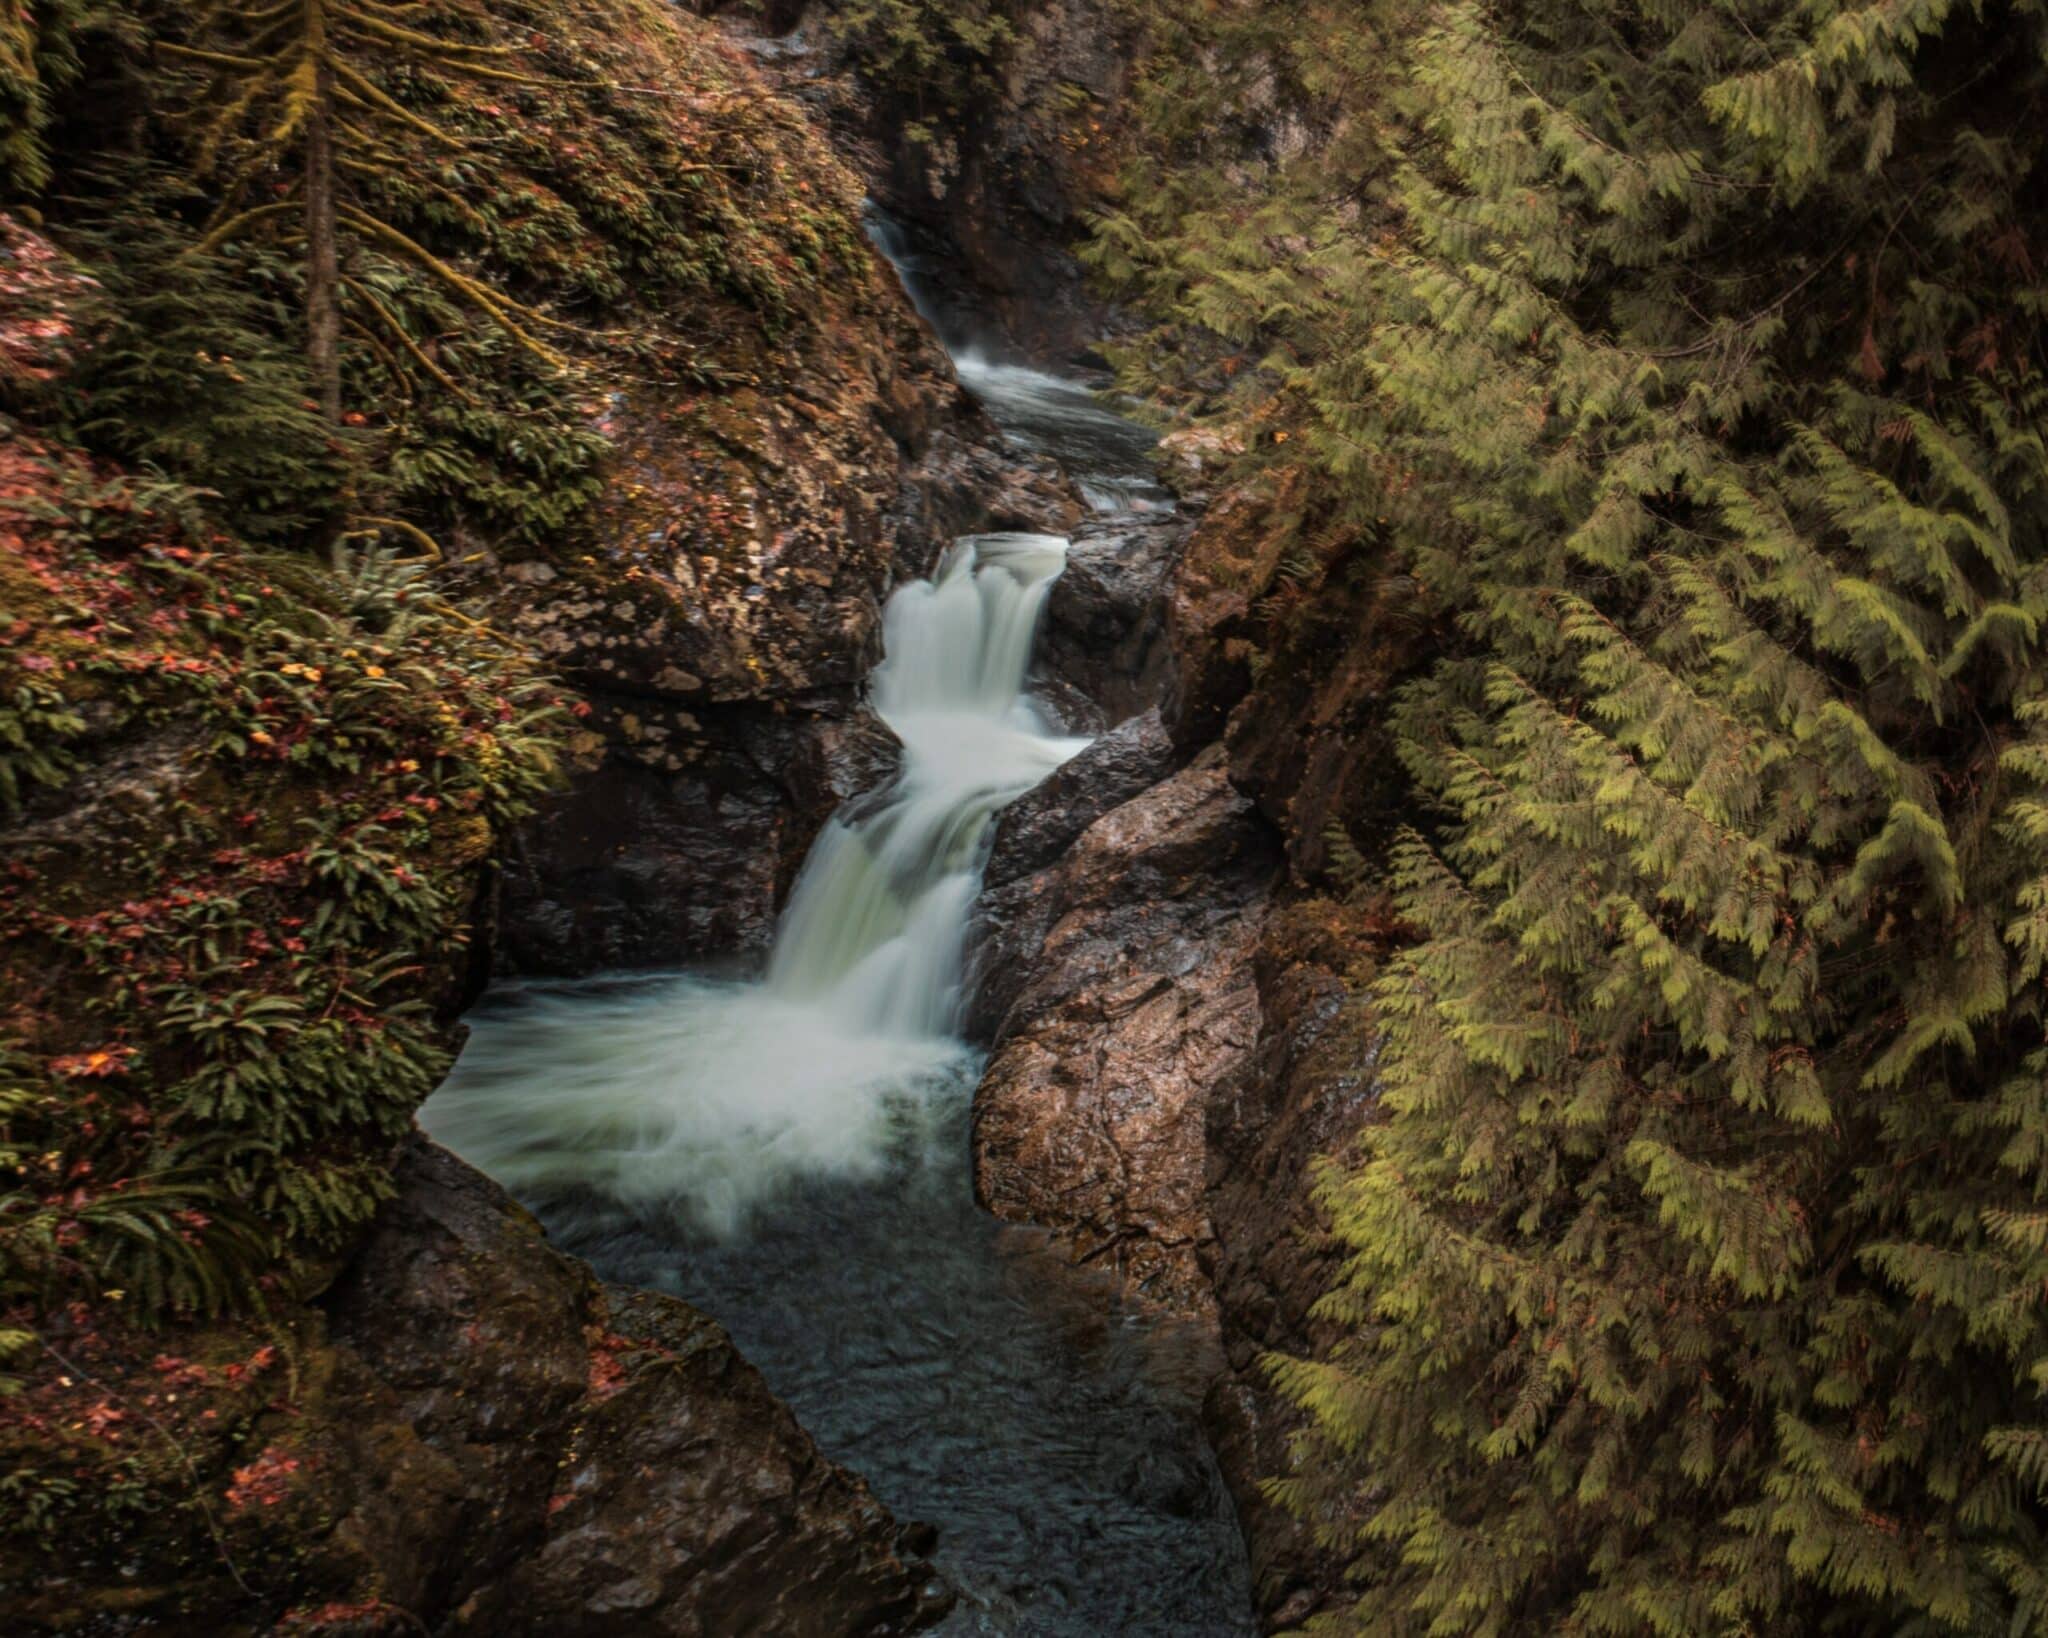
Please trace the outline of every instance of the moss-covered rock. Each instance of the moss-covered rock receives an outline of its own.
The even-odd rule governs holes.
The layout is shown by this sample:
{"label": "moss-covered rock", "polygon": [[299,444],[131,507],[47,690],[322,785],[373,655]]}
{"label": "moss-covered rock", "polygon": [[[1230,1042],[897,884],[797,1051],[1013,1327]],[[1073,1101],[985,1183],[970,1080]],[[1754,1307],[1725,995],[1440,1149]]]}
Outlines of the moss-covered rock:
{"label": "moss-covered rock", "polygon": [[[0,1540],[0,1589],[13,1631],[167,1634],[167,1638],[227,1638],[264,1632],[368,1636],[436,1632],[553,1638],[622,1633],[839,1638],[915,1631],[944,1610],[945,1594],[861,1481],[825,1460],[718,1327],[675,1298],[603,1288],[583,1265],[548,1248],[534,1219],[456,1158],[420,1141],[405,1153],[392,1197],[343,1277],[312,1306],[166,1338],[99,1325],[82,1309],[54,1317],[46,1364],[0,1420],[0,1450],[13,1506]],[[81,1529],[68,1503],[87,1494],[96,1504]]]}
{"label": "moss-covered rock", "polygon": [[288,1290],[342,1250],[385,1192],[390,1155],[448,1061],[441,1011],[460,989],[468,960],[466,918],[495,839],[551,781],[569,710],[526,655],[435,594],[417,569],[380,552],[344,553],[335,569],[259,552],[194,520],[194,499],[177,486],[135,478],[0,422],[0,993],[0,1300],[33,1304],[81,1296],[157,1314],[245,1307],[261,1282]]}

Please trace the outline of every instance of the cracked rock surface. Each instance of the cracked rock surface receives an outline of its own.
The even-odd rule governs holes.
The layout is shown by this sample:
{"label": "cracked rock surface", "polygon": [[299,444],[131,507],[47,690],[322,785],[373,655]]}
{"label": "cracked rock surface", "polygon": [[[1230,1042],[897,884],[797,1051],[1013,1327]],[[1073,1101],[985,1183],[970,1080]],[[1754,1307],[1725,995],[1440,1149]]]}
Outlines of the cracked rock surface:
{"label": "cracked rock surface", "polygon": [[371,1589],[427,1627],[449,1634],[539,1635],[880,1635],[916,1631],[944,1606],[928,1564],[902,1548],[899,1527],[859,1478],[828,1461],[715,1323],[674,1297],[601,1286],[584,1263],[549,1248],[534,1220],[487,1178],[423,1140],[400,1162],[397,1193],[348,1273],[325,1301],[329,1340],[298,1476],[306,1494],[293,1500],[334,1525],[312,1556],[336,1591]]}

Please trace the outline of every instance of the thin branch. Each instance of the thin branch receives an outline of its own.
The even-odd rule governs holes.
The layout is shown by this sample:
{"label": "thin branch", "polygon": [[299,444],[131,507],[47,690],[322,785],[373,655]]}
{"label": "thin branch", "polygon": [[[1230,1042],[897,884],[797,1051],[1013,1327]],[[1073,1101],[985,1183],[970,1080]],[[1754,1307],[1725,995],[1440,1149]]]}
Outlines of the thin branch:
{"label": "thin branch", "polygon": [[567,358],[525,330],[511,315],[513,310],[539,318],[545,318],[500,295],[478,281],[463,274],[396,229],[354,207],[343,206],[341,216],[359,231],[425,270],[491,317],[525,350],[556,369],[567,367]]}
{"label": "thin branch", "polygon": [[446,555],[437,541],[423,530],[405,520],[380,516],[363,516],[360,521],[368,527],[349,530],[346,538],[356,538],[387,530],[401,534],[417,543],[434,563],[446,563]]}
{"label": "thin branch", "polygon": [[154,43],[155,52],[181,60],[246,71],[258,71],[271,66],[261,59],[183,46],[171,42],[159,40]]}
{"label": "thin branch", "polygon": [[329,66],[335,75],[355,96],[387,113],[430,139],[454,148],[465,146],[461,139],[417,115],[376,86],[369,79],[336,55],[330,55]]}
{"label": "thin branch", "polygon": [[448,391],[464,402],[474,402],[473,397],[422,350],[406,331],[395,315],[369,289],[353,278],[343,277],[343,285],[366,304],[417,363]]}
{"label": "thin branch", "polygon": [[180,260],[209,254],[256,223],[283,214],[297,214],[304,208],[295,199],[258,207],[239,213],[213,229],[198,242],[180,254]]}

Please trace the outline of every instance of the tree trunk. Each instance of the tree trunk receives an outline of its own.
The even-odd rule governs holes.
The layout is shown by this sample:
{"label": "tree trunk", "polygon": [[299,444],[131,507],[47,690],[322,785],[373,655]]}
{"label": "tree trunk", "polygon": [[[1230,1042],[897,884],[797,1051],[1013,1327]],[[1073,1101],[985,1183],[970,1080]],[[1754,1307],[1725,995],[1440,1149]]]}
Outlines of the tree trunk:
{"label": "tree trunk", "polygon": [[322,409],[329,421],[339,426],[341,415],[339,348],[339,279],[333,146],[333,98],[324,0],[307,0],[307,45],[314,58],[315,101],[306,123],[305,200],[306,204],[308,357]]}

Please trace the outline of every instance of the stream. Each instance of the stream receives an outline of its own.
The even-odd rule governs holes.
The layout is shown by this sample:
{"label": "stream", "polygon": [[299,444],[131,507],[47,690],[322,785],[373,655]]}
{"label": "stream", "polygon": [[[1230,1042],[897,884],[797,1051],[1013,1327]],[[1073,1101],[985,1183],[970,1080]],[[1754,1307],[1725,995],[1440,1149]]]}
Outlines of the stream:
{"label": "stream", "polygon": [[[554,1239],[611,1280],[679,1294],[721,1322],[829,1456],[861,1473],[900,1519],[937,1526],[935,1562],[961,1597],[939,1633],[1051,1638],[1233,1638],[1252,1633],[1248,1568],[1227,1495],[1195,1419],[1218,1362],[1206,1331],[1138,1310],[1107,1277],[1071,1267],[1036,1230],[996,1222],[972,1201],[968,1122],[982,1057],[959,1037],[966,934],[995,814],[1088,743],[1059,733],[1026,693],[1034,631],[1067,547],[1058,536],[988,533],[955,541],[931,579],[900,586],[890,601],[870,697],[906,748],[898,781],[844,808],[819,837],[792,893],[765,974],[624,974],[575,983],[504,983],[472,1011],[469,1046],[422,1116],[434,1136],[497,1178],[540,1213]],[[942,327],[964,382],[1013,441],[1061,461],[1100,512],[1164,504],[1145,467],[1150,435],[1104,408],[1084,386],[982,354]],[[879,220],[870,229],[926,311],[914,263]]]}

